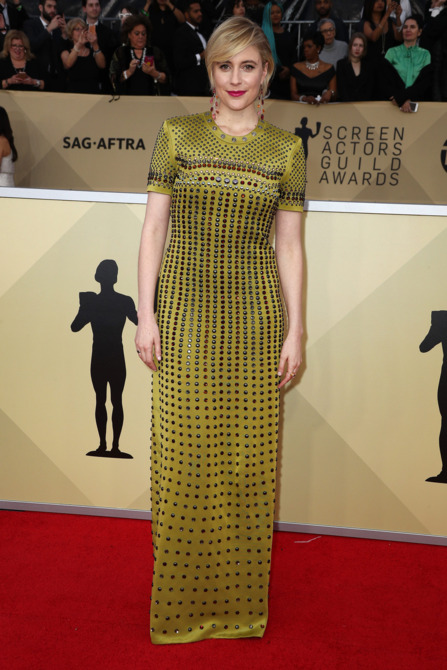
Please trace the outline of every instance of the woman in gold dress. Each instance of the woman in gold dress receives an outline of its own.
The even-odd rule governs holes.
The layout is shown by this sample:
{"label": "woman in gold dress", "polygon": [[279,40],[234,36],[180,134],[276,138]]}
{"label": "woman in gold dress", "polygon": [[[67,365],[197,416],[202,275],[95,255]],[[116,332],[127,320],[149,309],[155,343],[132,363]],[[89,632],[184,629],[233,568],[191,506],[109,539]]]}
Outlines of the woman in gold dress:
{"label": "woman in gold dress", "polygon": [[[210,638],[262,637],[265,631],[273,524],[280,389],[294,377],[301,361],[301,293],[302,259],[300,224],[305,185],[305,163],[301,139],[262,120],[262,98],[274,69],[271,53],[262,29],[244,17],[232,17],[219,26],[208,41],[206,63],[213,90],[212,112],[170,119],[164,122],[157,139],[148,176],[148,201],[139,254],[139,302],[136,346],[139,356],[153,372],[152,450],[151,454],[154,569],[151,604],[151,638],[154,643],[190,642]],[[173,224],[169,246],[162,259],[170,216]],[[276,227],[275,251],[269,243],[269,233],[274,220]],[[287,312],[288,327],[285,339],[281,288]],[[158,275],[158,314],[154,315],[154,300]]]}

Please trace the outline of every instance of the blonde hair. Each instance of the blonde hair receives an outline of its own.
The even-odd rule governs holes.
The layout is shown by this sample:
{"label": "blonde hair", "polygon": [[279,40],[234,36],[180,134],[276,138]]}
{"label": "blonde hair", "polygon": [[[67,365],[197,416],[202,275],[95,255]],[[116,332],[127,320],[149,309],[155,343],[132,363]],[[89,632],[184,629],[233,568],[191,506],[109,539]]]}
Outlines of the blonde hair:
{"label": "blonde hair", "polygon": [[3,49],[0,54],[0,58],[6,58],[10,55],[9,53],[11,46],[13,40],[20,40],[25,48],[25,59],[28,61],[34,58],[34,55],[31,53],[30,44],[28,37],[23,31],[17,30],[9,30],[6,35],[4,40]]}
{"label": "blonde hair", "polygon": [[75,28],[79,25],[84,29],[82,30],[86,30],[89,28],[88,27],[86,23],[83,19],[79,18],[73,18],[68,22],[66,27],[66,31],[68,38],[72,41],[73,32]]}
{"label": "blonde hair", "polygon": [[235,16],[229,18],[216,28],[209,39],[205,52],[205,62],[211,87],[214,88],[213,66],[217,63],[225,62],[248,47],[255,47],[259,52],[263,65],[268,64],[267,74],[262,84],[262,88],[265,95],[270,80],[274,72],[275,66],[269,43],[262,29],[252,21],[244,17]]}

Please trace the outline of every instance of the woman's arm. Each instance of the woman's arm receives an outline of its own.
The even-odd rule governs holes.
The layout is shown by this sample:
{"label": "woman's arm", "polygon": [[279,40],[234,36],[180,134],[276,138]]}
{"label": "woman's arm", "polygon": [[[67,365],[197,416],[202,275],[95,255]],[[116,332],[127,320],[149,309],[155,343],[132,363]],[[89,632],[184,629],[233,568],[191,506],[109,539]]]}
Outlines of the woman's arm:
{"label": "woman's arm", "polygon": [[302,285],[303,259],[301,237],[301,212],[278,210],[276,214],[276,226],[275,247],[279,276],[288,316],[288,332],[282,348],[278,370],[278,376],[283,377],[278,386],[279,389],[293,378],[301,363],[302,358],[301,349],[301,338],[303,333],[302,316]]}
{"label": "woman's arm", "polygon": [[154,308],[155,289],[164,249],[168,229],[171,200],[171,195],[151,192],[148,195],[146,211],[141,237],[138,267],[138,288],[139,292],[138,313],[138,326],[135,341],[137,351],[140,352],[140,357],[149,368],[156,371],[156,363],[154,359],[154,354],[157,361],[161,361],[161,348],[159,330],[155,319]]}
{"label": "woman's arm", "polygon": [[363,31],[368,40],[375,42],[379,39],[386,30],[388,24],[388,20],[391,14],[395,10],[398,5],[398,3],[392,0],[388,0],[386,10],[384,15],[375,29],[373,30],[368,20],[364,22]]}
{"label": "woman's arm", "polygon": [[290,76],[290,90],[291,100],[298,101],[300,96],[299,95],[296,80],[294,76]]}
{"label": "woman's arm", "polygon": [[337,90],[337,86],[336,75],[334,74],[330,81],[326,90],[321,97],[321,103],[328,103],[334,101],[336,97]]}

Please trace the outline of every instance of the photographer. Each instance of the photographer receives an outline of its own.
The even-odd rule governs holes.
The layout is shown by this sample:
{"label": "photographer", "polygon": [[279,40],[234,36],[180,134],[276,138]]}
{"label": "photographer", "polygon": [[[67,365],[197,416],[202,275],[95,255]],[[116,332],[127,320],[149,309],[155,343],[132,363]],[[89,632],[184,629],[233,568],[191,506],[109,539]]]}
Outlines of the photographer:
{"label": "photographer", "polygon": [[87,25],[81,18],[75,18],[70,20],[67,26],[67,40],[62,48],[61,59],[67,72],[67,92],[82,93],[94,93],[98,94],[102,92],[102,74],[105,70],[106,66],[105,56],[99,48],[96,32],[89,30]]}
{"label": "photographer", "polygon": [[65,78],[63,68],[59,56],[59,46],[61,39],[65,36],[66,24],[64,16],[58,9],[56,0],[44,0],[44,4],[39,4],[40,18],[31,19],[25,22],[23,29],[30,41],[31,49],[38,63],[46,84],[46,90],[65,91]]}

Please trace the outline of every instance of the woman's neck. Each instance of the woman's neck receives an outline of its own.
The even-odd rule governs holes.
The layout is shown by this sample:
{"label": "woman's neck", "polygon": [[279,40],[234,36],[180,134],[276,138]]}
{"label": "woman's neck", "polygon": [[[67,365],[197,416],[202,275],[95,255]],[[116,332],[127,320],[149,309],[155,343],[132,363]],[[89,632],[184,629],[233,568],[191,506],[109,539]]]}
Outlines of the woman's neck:
{"label": "woman's neck", "polygon": [[254,106],[254,105],[247,108],[247,109],[235,111],[227,109],[221,107],[215,122],[218,127],[225,133],[232,136],[244,136],[254,130],[258,123],[259,118]]}
{"label": "woman's neck", "polygon": [[26,59],[25,58],[19,59],[12,56],[11,57],[11,61],[15,68],[16,67],[24,67],[26,63]]}

